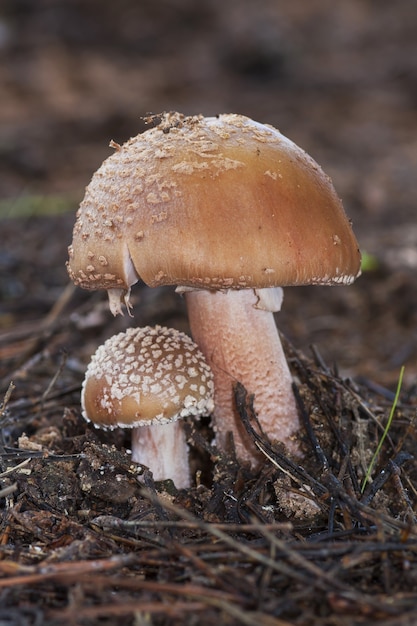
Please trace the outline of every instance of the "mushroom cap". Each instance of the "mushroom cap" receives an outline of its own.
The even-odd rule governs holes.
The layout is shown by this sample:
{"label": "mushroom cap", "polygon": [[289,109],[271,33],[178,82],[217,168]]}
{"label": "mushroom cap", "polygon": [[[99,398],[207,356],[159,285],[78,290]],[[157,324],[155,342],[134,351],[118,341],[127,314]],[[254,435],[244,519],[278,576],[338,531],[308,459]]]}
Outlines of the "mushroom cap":
{"label": "mushroom cap", "polygon": [[97,349],[88,366],[82,388],[81,401],[83,416],[97,426],[102,428],[129,427],[168,423],[184,417],[208,414],[213,410],[213,383],[211,371],[198,347],[189,336],[176,330],[158,326],[157,327],[130,328],[110,338]]}
{"label": "mushroom cap", "polygon": [[174,284],[192,288],[233,289],[310,284],[349,284],[360,274],[360,254],[354,234],[330,179],[309,155],[271,126],[258,123],[242,115],[226,114],[207,118],[200,116],[186,117],[177,113],[163,114],[161,123],[119,146],[94,175],[79,209],[69,253],[68,271],[73,281],[83,287],[127,290],[140,278],[150,286]]}

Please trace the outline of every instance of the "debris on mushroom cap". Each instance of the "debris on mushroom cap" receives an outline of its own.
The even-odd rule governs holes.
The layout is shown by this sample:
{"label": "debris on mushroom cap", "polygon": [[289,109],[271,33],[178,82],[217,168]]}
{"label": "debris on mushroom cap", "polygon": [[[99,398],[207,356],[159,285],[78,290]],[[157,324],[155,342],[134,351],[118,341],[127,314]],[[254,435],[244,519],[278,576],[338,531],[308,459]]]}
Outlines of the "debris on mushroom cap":
{"label": "debris on mushroom cap", "polygon": [[69,252],[68,272],[75,283],[86,288],[128,291],[131,285],[140,278],[150,286],[173,284],[203,289],[235,289],[308,284],[350,284],[360,273],[360,252],[350,224],[329,178],[309,155],[271,126],[258,123],[242,115],[224,114],[217,117],[185,116],[175,113],[161,114],[159,124],[128,141],[106,160],[92,178],[80,207]]}
{"label": "debris on mushroom cap", "polygon": [[189,336],[176,330],[158,326],[148,327],[131,328],[108,339],[94,354],[88,366],[82,390],[82,409],[84,418],[102,428],[131,427],[165,423],[189,416],[208,414],[213,410],[213,383],[211,371],[199,349]]}

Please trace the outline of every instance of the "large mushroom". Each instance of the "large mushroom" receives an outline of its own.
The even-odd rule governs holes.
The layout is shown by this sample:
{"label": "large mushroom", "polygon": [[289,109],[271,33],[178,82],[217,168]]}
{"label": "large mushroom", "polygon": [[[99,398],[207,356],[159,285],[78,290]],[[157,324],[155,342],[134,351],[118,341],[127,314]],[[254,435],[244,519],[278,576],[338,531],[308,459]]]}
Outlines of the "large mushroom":
{"label": "large mushroom", "polygon": [[187,444],[182,422],[185,417],[198,417],[210,413],[213,407],[213,383],[211,371],[197,345],[185,334],[174,329],[157,326],[153,327],[132,328],[111,337],[96,350],[88,366],[83,384],[81,398],[83,416],[99,428],[112,429],[119,427],[132,429],[132,460],[151,469],[155,480],[172,479],[178,488],[190,487],[190,475]]}
{"label": "large mushroom", "polygon": [[176,285],[185,293],[192,335],[205,355],[214,373],[215,391],[214,421],[218,446],[225,450],[228,432],[233,433],[238,458],[256,463],[259,458],[258,450],[240,423],[234,404],[233,386],[239,380],[254,397],[254,405],[262,428],[271,441],[282,441],[293,453],[299,451],[296,435],[299,424],[290,375],[273,317],[281,302],[280,287],[291,285],[349,285],[360,273],[360,254],[351,226],[330,180],[313,159],[276,129],[234,113],[209,118],[168,113],[160,116],[159,124],[119,146],[94,175],[79,209],[69,253],[68,272],[73,281],[86,289],[108,289],[111,311],[119,313],[123,299],[129,307],[130,287],[140,278],[149,286]]}

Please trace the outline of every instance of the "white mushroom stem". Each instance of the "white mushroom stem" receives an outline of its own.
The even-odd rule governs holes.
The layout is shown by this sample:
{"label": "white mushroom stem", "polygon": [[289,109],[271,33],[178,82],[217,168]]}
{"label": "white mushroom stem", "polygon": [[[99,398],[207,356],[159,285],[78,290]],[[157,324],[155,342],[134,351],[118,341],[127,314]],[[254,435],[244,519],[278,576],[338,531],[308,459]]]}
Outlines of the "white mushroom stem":
{"label": "white mushroom stem", "polygon": [[152,471],[154,480],[159,481],[170,477],[178,489],[190,487],[189,453],[182,421],[178,420],[166,424],[136,427],[132,431],[132,461],[146,466]]}
{"label": "white mushroom stem", "polygon": [[217,446],[224,451],[227,443],[227,433],[232,431],[237,455],[241,461],[249,461],[256,466],[262,457],[242,424],[234,403],[233,385],[238,381],[244,385],[249,394],[255,394],[254,405],[260,425],[271,441],[284,443],[292,453],[300,452],[294,435],[299,428],[299,420],[292,385],[292,379],[277,330],[272,311],[260,309],[269,299],[261,295],[272,290],[249,290],[230,290],[226,292],[198,290],[185,292],[190,325],[193,338],[205,356],[214,374],[214,395],[215,407],[213,415]]}

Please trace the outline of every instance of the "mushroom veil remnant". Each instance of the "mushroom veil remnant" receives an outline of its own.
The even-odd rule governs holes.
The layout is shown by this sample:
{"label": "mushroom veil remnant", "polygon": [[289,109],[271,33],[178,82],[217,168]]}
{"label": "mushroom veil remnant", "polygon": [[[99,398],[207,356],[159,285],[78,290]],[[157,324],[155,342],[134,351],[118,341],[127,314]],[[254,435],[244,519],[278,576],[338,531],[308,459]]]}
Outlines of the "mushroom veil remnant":
{"label": "mushroom veil remnant", "polygon": [[97,349],[88,366],[82,390],[81,402],[84,417],[98,427],[112,429],[116,427],[132,428],[132,460],[150,468],[156,481],[172,478],[177,488],[190,487],[190,474],[188,458],[188,448],[181,420],[186,417],[196,417],[211,413],[213,406],[213,384],[211,371],[197,345],[185,334],[175,330],[157,326],[153,327],[131,328],[110,338]]}
{"label": "mushroom veil remnant", "polygon": [[140,277],[148,286],[175,285],[185,294],[192,334],[213,370],[215,386],[214,422],[218,447],[225,449],[228,431],[233,433],[238,459],[259,462],[259,451],[241,424],[234,405],[233,386],[239,380],[254,397],[254,405],[262,429],[272,442],[281,441],[293,452],[299,451],[296,435],[299,424],[290,375],[273,317],[281,302],[280,287],[292,285],[349,285],[360,273],[360,255],[354,234],[331,182],[313,159],[276,129],[234,113],[209,118],[168,113],[160,116],[158,125],[131,139],[106,160],[94,175],[80,207],[69,252],[68,272],[75,284],[91,289],[108,289],[112,312],[120,312],[123,299],[128,305],[130,288]]}

